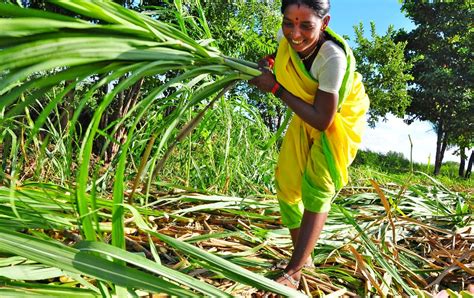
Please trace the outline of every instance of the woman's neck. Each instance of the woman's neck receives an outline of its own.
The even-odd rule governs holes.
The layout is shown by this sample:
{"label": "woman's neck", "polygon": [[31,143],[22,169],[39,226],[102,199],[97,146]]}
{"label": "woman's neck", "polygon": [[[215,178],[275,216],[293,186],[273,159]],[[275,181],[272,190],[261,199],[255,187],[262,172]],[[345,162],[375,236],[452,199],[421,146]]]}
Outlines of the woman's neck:
{"label": "woman's neck", "polygon": [[315,51],[313,52],[308,52],[310,53],[306,55],[308,56],[303,56],[303,58],[300,54],[300,57],[302,60],[307,70],[310,71],[312,65],[315,58],[319,52],[320,49],[324,42],[326,41],[325,34],[322,34],[317,43],[315,48],[314,48],[310,51]]}

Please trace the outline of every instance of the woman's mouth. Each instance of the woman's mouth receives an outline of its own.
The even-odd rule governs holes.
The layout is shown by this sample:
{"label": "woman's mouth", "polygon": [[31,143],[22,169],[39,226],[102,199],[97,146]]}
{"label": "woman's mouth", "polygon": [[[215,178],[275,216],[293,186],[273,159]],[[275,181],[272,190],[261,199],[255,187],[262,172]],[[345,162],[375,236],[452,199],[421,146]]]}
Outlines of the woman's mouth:
{"label": "woman's mouth", "polygon": [[303,43],[303,40],[297,40],[299,41],[295,40],[292,39],[291,42],[296,45],[301,45],[299,44]]}

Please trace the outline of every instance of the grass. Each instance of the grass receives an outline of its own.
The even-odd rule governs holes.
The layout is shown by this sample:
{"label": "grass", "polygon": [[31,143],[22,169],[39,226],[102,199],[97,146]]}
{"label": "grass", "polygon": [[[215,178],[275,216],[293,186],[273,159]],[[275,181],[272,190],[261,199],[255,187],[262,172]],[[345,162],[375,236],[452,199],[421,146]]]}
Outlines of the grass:
{"label": "grass", "polygon": [[[454,259],[462,264],[469,260],[465,255],[472,243],[472,237],[469,232],[472,217],[457,207],[458,202],[463,202],[463,197],[438,187],[413,184],[399,185],[392,182],[385,185],[375,183],[373,187],[351,185],[345,189],[335,202],[320,242],[314,253],[315,270],[305,270],[304,274],[308,288],[312,295],[328,294],[343,289],[348,296],[410,292],[403,287],[410,289],[422,289],[455,265]],[[247,268],[263,276],[272,277],[291,253],[291,240],[286,230],[280,225],[275,198],[253,197],[242,198],[219,195],[201,194],[203,190],[187,191],[174,188],[173,192],[150,193],[153,200],[148,207],[136,207],[126,206],[126,229],[127,250],[159,260],[161,264],[198,279],[232,295],[251,295],[259,286],[252,281],[252,286],[243,286],[240,278],[229,274],[235,274],[235,265]],[[77,233],[78,225],[62,223],[62,229],[45,226],[64,216],[50,211],[47,221],[36,223],[44,229],[38,234],[27,221],[27,227],[36,237],[29,236],[27,250],[32,248],[39,234],[44,239],[55,239],[64,243],[76,243],[80,237]],[[51,204],[63,206],[63,214],[71,213],[64,207],[69,205],[62,189],[52,186],[33,184],[20,187],[14,194],[20,202],[28,198],[42,198],[47,190],[47,197],[65,200]],[[468,279],[469,268],[454,267],[454,273],[444,277],[436,285],[459,291],[463,281]],[[23,254],[18,244],[23,240],[24,236],[3,230],[2,250],[10,251],[4,242],[12,235],[16,253],[42,264],[52,265],[28,250]],[[100,217],[103,238],[108,239],[112,201],[100,199],[97,203],[101,210]],[[131,257],[115,248],[98,244],[97,249],[102,255],[116,252],[114,256],[132,262]],[[78,242],[77,251],[66,250],[65,255],[93,249],[94,243]],[[58,242],[39,242],[42,251],[47,251],[46,244],[57,255]],[[81,275],[97,276],[79,265]],[[4,266],[12,266],[13,258],[8,256]],[[119,285],[128,286],[123,281],[106,278]],[[147,262],[145,258],[136,256],[139,263]],[[72,268],[60,267],[68,275]],[[19,213],[25,215],[29,212],[18,207]],[[233,265],[227,264],[218,265],[226,259]],[[60,266],[56,257],[54,267]],[[221,257],[214,260],[209,254]],[[150,291],[164,291],[145,287]],[[140,286],[132,280],[133,287]],[[36,270],[27,267],[26,272]],[[190,288],[197,291],[197,285]]]}
{"label": "grass", "polygon": [[[271,137],[257,122],[249,121],[247,113],[232,113],[230,121],[228,109],[233,106],[228,99],[227,104],[217,106],[188,138],[179,144],[161,173],[159,182],[154,182],[149,189],[139,189],[136,194],[136,207],[126,207],[124,228],[127,250],[138,253],[187,275],[196,277],[226,293],[245,296],[255,292],[258,285],[244,286],[239,278],[227,275],[221,271],[228,266],[217,267],[207,260],[208,255],[199,256],[200,249],[264,276],[272,278],[291,253],[291,241],[287,232],[280,224],[277,205],[272,190],[272,178],[275,159],[268,157],[267,163],[261,162],[255,167],[255,160],[260,154],[276,152],[257,149]],[[304,272],[308,290],[313,295],[325,295],[342,290],[347,295],[351,296],[390,292],[395,293],[407,292],[400,286],[422,289],[456,263],[452,260],[468,261],[462,254],[473,244],[468,228],[471,224],[472,205],[468,205],[469,194],[455,192],[423,174],[382,173],[365,165],[352,168],[351,182],[341,193],[334,205],[320,242],[314,253],[315,270]],[[21,186],[11,194],[11,189],[3,188],[3,205],[6,211],[14,206],[21,218],[9,211],[8,226],[17,221],[19,230],[43,229],[38,235],[68,243],[75,243],[81,238],[78,234],[79,222],[75,216],[73,190],[53,185],[21,181]],[[97,194],[98,237],[107,241],[110,236],[112,216],[112,191],[107,189]],[[457,268],[437,285],[459,291],[468,277],[467,272]],[[214,128],[216,123],[220,123],[225,119],[233,123],[228,134]],[[179,242],[172,242],[173,237],[199,248],[195,255]],[[391,271],[399,272],[398,282],[386,274]],[[384,204],[378,187],[388,204]],[[229,170],[229,179],[222,177]],[[37,206],[43,206],[39,215]],[[134,173],[133,167],[126,172]],[[29,251],[25,256],[31,258]],[[12,197],[17,199],[11,204]]]}
{"label": "grass", "polygon": [[[401,153],[391,151],[385,154],[378,153],[367,150],[361,150],[355,160],[353,166],[364,169],[371,170],[381,173],[391,174],[391,177],[396,177],[400,180],[408,179],[424,184],[432,184],[432,180],[421,173],[432,175],[433,165],[418,163],[411,164],[409,160],[404,157]],[[469,194],[473,194],[474,190],[472,183],[472,178],[467,179],[458,177],[459,163],[450,161],[445,163],[444,162],[439,175],[435,178],[444,185],[459,192],[465,192]],[[413,171],[415,174],[411,175]]]}

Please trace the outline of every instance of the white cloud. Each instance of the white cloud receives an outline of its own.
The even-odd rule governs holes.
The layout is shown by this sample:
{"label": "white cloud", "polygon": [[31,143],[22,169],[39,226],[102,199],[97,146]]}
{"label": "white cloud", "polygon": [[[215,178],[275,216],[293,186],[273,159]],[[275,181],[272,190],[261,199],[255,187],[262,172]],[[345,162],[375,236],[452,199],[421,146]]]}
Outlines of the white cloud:
{"label": "white cloud", "polygon": [[[389,151],[401,152],[408,160],[410,157],[410,147],[409,134],[413,143],[413,161],[420,163],[428,163],[429,158],[432,165],[434,163],[436,148],[436,140],[437,136],[430,123],[417,121],[409,125],[405,124],[402,119],[397,118],[393,115],[389,115],[386,122],[379,121],[374,129],[368,127],[364,135],[361,148],[370,150],[375,152],[386,153]],[[459,162],[459,157],[452,155],[453,150],[449,150],[445,154],[443,161],[454,161]]]}

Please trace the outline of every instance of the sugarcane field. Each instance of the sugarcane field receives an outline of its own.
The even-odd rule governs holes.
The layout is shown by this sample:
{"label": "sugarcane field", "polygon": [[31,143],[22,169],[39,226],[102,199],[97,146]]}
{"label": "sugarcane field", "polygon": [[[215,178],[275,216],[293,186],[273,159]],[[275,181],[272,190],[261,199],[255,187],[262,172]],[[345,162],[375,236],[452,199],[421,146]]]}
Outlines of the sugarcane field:
{"label": "sugarcane field", "polygon": [[471,174],[474,161],[474,131],[473,4],[469,1],[280,0],[276,1],[131,0],[4,0],[0,2],[0,297],[371,297],[474,298],[474,184]]}

